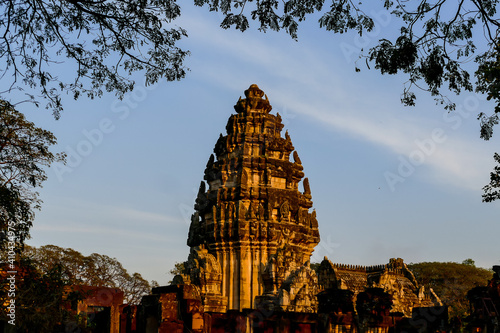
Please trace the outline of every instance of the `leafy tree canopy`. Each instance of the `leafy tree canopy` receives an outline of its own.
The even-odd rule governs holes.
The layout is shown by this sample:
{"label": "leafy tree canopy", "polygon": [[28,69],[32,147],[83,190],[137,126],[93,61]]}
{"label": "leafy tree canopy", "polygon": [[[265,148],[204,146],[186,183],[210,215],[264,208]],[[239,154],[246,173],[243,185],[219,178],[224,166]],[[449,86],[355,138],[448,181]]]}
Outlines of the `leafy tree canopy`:
{"label": "leafy tree canopy", "polygon": [[484,202],[491,202],[496,200],[500,200],[500,156],[498,153],[494,153],[494,158],[498,165],[494,167],[494,170],[490,174],[490,183],[486,185],[483,189],[484,190],[483,199]]}
{"label": "leafy tree canopy", "polygon": [[4,250],[7,246],[8,242],[15,243],[16,248],[23,243],[25,239],[29,237],[29,230],[34,218],[34,210],[39,208],[41,202],[35,189],[40,186],[47,178],[44,168],[49,166],[54,161],[64,161],[64,155],[55,155],[48,149],[56,143],[56,139],[52,133],[37,127],[26,119],[23,114],[17,111],[7,102],[0,99],[0,250]]}
{"label": "leafy tree canopy", "polygon": [[[383,0],[383,7],[392,15],[400,19],[401,26],[397,37],[392,40],[383,38],[363,56],[369,61],[383,74],[405,73],[409,79],[400,100],[407,105],[414,105],[416,97],[412,90],[415,86],[429,91],[446,109],[453,110],[456,105],[442,94],[441,90],[444,85],[450,90],[458,94],[463,91],[473,91],[474,87],[470,73],[462,68],[465,62],[469,62],[474,54],[477,65],[475,90],[485,94],[496,102],[495,114],[490,116],[483,113],[478,116],[482,122],[481,136],[485,139],[491,138],[493,124],[497,124],[500,110],[500,60],[497,30],[500,26],[500,21],[495,17],[498,0],[458,0],[460,1],[439,0],[432,2],[425,0],[415,1]],[[361,2],[346,0],[332,0],[329,4],[322,0],[307,1],[301,0],[280,1],[274,0],[253,1],[249,0],[195,0],[195,4],[199,6],[207,5],[211,11],[220,11],[226,16],[220,26],[226,29],[232,27],[244,31],[250,27],[247,16],[259,22],[261,31],[273,30],[278,31],[283,29],[289,33],[292,38],[298,38],[299,23],[305,20],[308,14],[319,13],[319,27],[335,33],[345,33],[352,29],[361,35],[366,31],[370,31],[375,27],[374,19],[366,14],[368,7]]]}
{"label": "leafy tree canopy", "polygon": [[71,285],[85,285],[103,287],[120,288],[124,293],[125,303],[130,304],[139,304],[141,300],[142,296],[149,294],[151,289],[149,282],[143,278],[139,273],[130,274],[117,259],[95,253],[88,256],[84,256],[79,252],[70,248],[63,248],[53,245],[46,245],[38,248],[27,246],[24,255],[31,259],[40,271],[46,273],[54,269],[54,267],[60,267],[62,276]]}
{"label": "leafy tree canopy", "polygon": [[[47,105],[57,117],[62,109],[60,92],[71,93],[75,99],[83,93],[92,98],[102,95],[103,90],[114,91],[119,97],[133,88],[133,82],[127,76],[136,71],[144,71],[146,84],[155,83],[161,76],[171,80],[181,79],[185,74],[183,61],[188,53],[176,46],[177,42],[188,35],[184,29],[172,25],[172,21],[182,13],[175,0],[107,1],[25,1],[2,1],[0,19],[0,55],[5,61],[0,73],[4,80],[11,80],[10,90],[26,86],[39,89],[41,97],[47,99]],[[398,36],[391,40],[383,38],[364,56],[383,74],[405,73],[409,78],[402,95],[403,104],[414,105],[416,96],[411,89],[416,86],[427,90],[451,111],[456,105],[440,93],[444,85],[455,93],[475,90],[470,73],[461,66],[474,56],[477,64],[475,91],[484,93],[497,104],[494,115],[479,114],[482,124],[481,136],[487,140],[491,135],[493,126],[497,123],[500,110],[499,60],[497,33],[500,23],[496,17],[498,0],[420,1],[383,0],[379,3],[393,16],[400,19],[401,25]],[[374,29],[374,19],[366,13],[370,7],[365,3],[348,0],[315,0],[311,1],[299,0],[280,1],[276,0],[193,0],[197,6],[208,6],[210,11],[221,11],[225,16],[221,24],[221,28],[235,27],[243,32],[250,27],[249,19],[259,21],[259,30],[285,30],[294,38],[298,37],[299,24],[310,14],[319,14],[319,27],[335,33],[343,33],[353,30],[360,34]],[[73,64],[75,71],[68,79],[57,69],[66,59]]]}
{"label": "leafy tree canopy", "polygon": [[[8,90],[0,93],[0,98],[7,99],[5,95],[15,89],[22,90],[29,88],[28,98],[38,104],[40,97],[46,101],[46,107],[52,110],[55,117],[59,117],[62,108],[61,93],[69,93],[76,99],[83,93],[91,98],[102,96],[103,91],[114,92],[120,97],[133,88],[134,82],[128,77],[135,71],[145,71],[145,82],[150,85],[163,76],[169,81],[181,79],[185,74],[183,61],[188,52],[182,50],[175,45],[182,37],[187,36],[186,31],[181,28],[170,26],[171,21],[180,15],[180,7],[172,0],[146,0],[134,1],[122,0],[100,1],[57,1],[53,0],[43,1],[32,0],[16,1],[0,2],[0,56],[3,61],[0,70],[0,77],[3,83],[10,82]],[[75,72],[69,76],[64,73],[69,66],[64,62],[72,64]]]}
{"label": "leafy tree canopy", "polygon": [[448,262],[426,262],[411,264],[407,266],[413,273],[419,284],[428,288],[432,288],[444,304],[450,306],[450,316],[453,317],[457,316],[463,319],[469,314],[469,304],[466,297],[468,291],[477,286],[485,286],[492,277],[492,271],[483,268],[475,267],[473,259],[465,259],[462,263]]}
{"label": "leafy tree canopy", "polygon": [[[19,261],[18,272],[16,276],[15,305],[16,312],[15,331],[21,333],[30,332],[49,333],[54,332],[54,327],[68,319],[70,315],[63,306],[63,302],[65,291],[64,289],[68,282],[62,275],[60,266],[54,266],[46,272],[42,272],[33,261],[25,257],[21,257]],[[0,288],[0,300],[1,304],[8,304],[12,298],[9,294],[9,273],[2,272],[2,284]],[[0,318],[6,322],[12,319],[7,316],[7,308],[4,306],[0,312]],[[71,292],[67,299],[79,300],[81,295]],[[0,272],[4,269],[0,266]]]}
{"label": "leafy tree canopy", "polygon": [[[446,90],[459,94],[465,91],[473,91],[484,94],[495,104],[494,110],[479,113],[478,118],[481,126],[480,137],[488,141],[493,134],[493,127],[499,123],[500,107],[500,44],[499,35],[500,21],[497,14],[498,0],[421,0],[415,1],[393,0],[385,0],[380,2],[388,13],[399,20],[400,25],[395,37],[381,38],[376,45],[360,56],[382,74],[393,74],[402,73],[407,79],[400,99],[404,105],[414,106],[416,101],[415,88],[428,91],[446,110],[453,111],[457,106],[446,94]],[[249,19],[258,21],[260,30],[285,30],[293,38],[298,38],[299,23],[305,20],[308,15],[315,13],[319,16],[319,27],[335,33],[345,33],[352,29],[360,35],[373,29],[375,25],[374,20],[368,13],[375,3],[346,0],[315,0],[311,1],[299,0],[280,1],[276,0],[195,0],[196,5],[209,7],[210,11],[221,11],[225,16],[220,26],[225,29],[232,27],[244,31],[250,27]],[[498,182],[499,172],[495,168],[490,183],[484,189],[483,201],[487,202],[499,199],[498,190],[500,186]]]}
{"label": "leafy tree canopy", "polygon": [[[66,286],[79,285],[101,286],[121,289],[124,293],[126,304],[139,304],[142,296],[150,292],[150,285],[139,273],[129,274],[117,260],[104,255],[94,253],[88,256],[84,256],[79,252],[69,248],[63,248],[52,245],[48,245],[37,248],[26,245],[24,251],[17,255],[16,261],[17,267],[15,298],[16,310],[16,332],[54,332],[54,328],[69,319],[74,320],[73,315],[64,305],[65,301],[79,301],[86,297],[85,292],[75,291],[67,294]],[[0,252],[0,274],[2,282],[0,289],[0,304],[7,304],[12,297],[8,279],[10,275],[6,272],[11,270],[6,252]],[[7,311],[0,311],[0,319],[8,321]],[[152,285],[158,285],[153,280]],[[82,328],[74,327],[78,330]]]}
{"label": "leafy tree canopy", "polygon": [[168,272],[173,276],[183,274],[184,274],[185,268],[185,263],[183,262],[177,262],[174,264],[174,268],[173,268]]}
{"label": "leafy tree canopy", "polygon": [[[104,91],[113,92],[120,98],[135,85],[130,75],[136,71],[145,72],[145,84],[153,84],[163,77],[170,81],[182,79],[185,75],[184,59],[190,53],[178,47],[178,42],[188,34],[185,30],[173,25],[172,21],[182,13],[175,0],[45,1],[25,0],[21,1],[4,1],[0,3],[0,57],[4,60],[0,68],[0,78],[9,87],[0,94],[0,98],[8,100],[6,94],[16,90],[25,91],[29,99],[38,105],[42,99],[57,119],[62,109],[61,94],[69,94],[76,99],[83,94],[93,98],[101,96]],[[499,123],[500,105],[500,42],[498,38],[500,23],[497,14],[498,0],[443,0],[427,1],[382,0],[379,4],[401,24],[395,37],[381,38],[376,45],[360,56],[382,74],[394,74],[401,73],[407,77],[401,97],[402,104],[415,105],[415,88],[426,90],[446,109],[452,111],[456,106],[443,89],[459,94],[467,90],[485,94],[495,105],[494,110],[477,114],[481,125],[480,136],[486,140],[492,138],[494,126]],[[335,33],[345,33],[352,30],[361,35],[375,27],[374,19],[367,13],[374,3],[346,0],[287,0],[194,0],[195,4],[225,14],[220,26],[225,29],[232,27],[244,31],[250,27],[249,20],[259,21],[259,31],[284,30],[297,39],[299,24],[312,14],[319,15],[319,27]],[[492,178],[483,198],[486,202],[498,199],[498,182]],[[68,64],[73,66],[73,74],[67,73]],[[498,169],[493,172],[498,178]]]}

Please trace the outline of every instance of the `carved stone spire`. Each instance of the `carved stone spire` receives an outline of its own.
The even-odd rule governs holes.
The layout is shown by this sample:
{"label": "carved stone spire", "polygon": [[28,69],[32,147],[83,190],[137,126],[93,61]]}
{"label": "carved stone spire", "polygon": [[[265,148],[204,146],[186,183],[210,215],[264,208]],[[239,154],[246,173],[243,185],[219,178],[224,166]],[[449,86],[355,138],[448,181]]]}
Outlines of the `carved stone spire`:
{"label": "carved stone spire", "polygon": [[[188,244],[194,251],[204,251],[203,257],[212,255],[220,265],[221,285],[221,297],[227,300],[227,309],[255,308],[265,293],[283,293],[283,284],[286,279],[289,286],[296,281],[298,289],[309,283],[305,280],[294,281],[290,276],[316,277],[309,267],[309,259],[315,246],[319,243],[319,231],[312,205],[309,182],[305,180],[303,194],[297,186],[304,176],[302,163],[295,151],[291,162],[290,155],[294,150],[290,136],[285,132],[285,139],[280,135],[283,127],[281,117],[270,114],[272,108],[267,97],[254,83],[245,92],[245,99],[240,98],[234,108],[237,113],[230,116],[226,128],[227,134],[219,137],[214,149],[215,156],[211,156],[207,165],[204,178],[209,187],[201,185],[195,205],[196,214],[191,226]],[[293,303],[296,295],[288,290],[287,303],[282,306],[291,311],[306,308],[303,301]],[[270,281],[266,279],[272,269],[282,269],[278,273],[283,279]],[[285,256],[288,267],[280,267],[276,256]],[[312,285],[302,290],[314,291]],[[300,300],[311,296],[300,294]],[[210,296],[204,300],[210,302]],[[276,265],[271,265],[276,260]]]}

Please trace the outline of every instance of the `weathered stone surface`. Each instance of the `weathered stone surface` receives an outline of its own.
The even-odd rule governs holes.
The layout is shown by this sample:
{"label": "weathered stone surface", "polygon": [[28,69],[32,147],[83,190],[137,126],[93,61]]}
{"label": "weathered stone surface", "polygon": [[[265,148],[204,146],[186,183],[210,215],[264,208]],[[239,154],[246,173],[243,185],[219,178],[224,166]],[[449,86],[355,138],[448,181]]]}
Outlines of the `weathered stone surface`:
{"label": "weathered stone surface", "polygon": [[[227,134],[219,137],[205,170],[204,182],[200,185],[188,237],[188,244],[191,248],[191,254],[186,266],[190,282],[199,286],[203,296],[206,311],[242,310],[255,308],[257,298],[261,305],[265,298],[276,299],[283,310],[313,312],[316,308],[316,290],[317,286],[315,272],[309,268],[309,259],[314,248],[319,243],[319,232],[315,212],[310,210],[312,206],[310,186],[308,180],[303,180],[304,192],[299,192],[299,183],[304,176],[302,163],[286,131],[284,139],[281,135],[283,127],[280,116],[269,114],[272,108],[267,97],[255,84],[245,91],[245,99],[240,99],[235,106],[236,114],[231,115],[226,126]],[[293,151],[293,163],[289,158]]]}
{"label": "weathered stone surface", "polygon": [[472,289],[467,293],[467,298],[470,303],[471,314],[469,318],[470,320],[468,326],[470,332],[496,332],[500,331],[500,266],[496,265],[492,269],[494,272],[492,279],[488,282],[487,286],[479,286]]}
{"label": "weathered stone surface", "polygon": [[311,313],[317,311],[317,297],[318,289],[316,273],[310,267],[309,261],[301,265],[297,259],[297,255],[290,246],[285,245],[284,247],[279,249],[276,254],[272,255],[270,260],[266,266],[262,275],[262,279],[264,284],[264,295],[257,297],[257,307],[275,311],[306,312]]}
{"label": "weathered stone surface", "polygon": [[[226,126],[226,135],[220,134],[212,154],[208,160],[195,202],[187,242],[191,249],[182,274],[175,277],[172,286],[153,289],[156,298],[145,297],[144,316],[154,331],[154,323],[160,323],[160,329],[175,331],[182,326],[194,332],[340,332],[388,332],[389,328],[394,329],[403,316],[410,317],[414,308],[433,305],[401,259],[390,259],[389,264],[367,267],[332,263],[325,257],[317,272],[311,269],[309,261],[314,248],[319,242],[318,222],[313,207],[310,183],[304,175],[302,162],[287,131],[282,137],[283,124],[279,114],[270,114],[272,108],[266,95],[255,85],[251,85],[235,105],[236,114],[231,115]],[[160,314],[148,301],[159,303]]]}
{"label": "weathered stone surface", "polygon": [[[109,332],[114,333],[118,333],[120,328],[120,308],[123,304],[124,292],[117,288],[77,285],[73,285],[64,287],[64,299],[65,303],[63,304],[67,311],[72,312],[75,316],[79,315],[86,320],[89,326],[93,325],[101,329],[108,327]],[[67,298],[69,294],[77,292],[84,298],[77,302],[76,312],[72,307]]]}
{"label": "weathered stone surface", "polygon": [[366,288],[379,288],[392,297],[392,303],[390,311],[394,313],[399,312],[407,317],[411,317],[413,308],[418,307],[428,307],[434,305],[431,297],[424,292],[424,288],[419,286],[415,278],[402,259],[390,259],[389,263],[385,265],[369,266],[362,266],[339,264],[333,264],[325,257],[318,270],[319,284],[320,290],[337,289],[348,290],[352,291],[354,295],[353,302],[356,302],[357,295],[365,291]]}

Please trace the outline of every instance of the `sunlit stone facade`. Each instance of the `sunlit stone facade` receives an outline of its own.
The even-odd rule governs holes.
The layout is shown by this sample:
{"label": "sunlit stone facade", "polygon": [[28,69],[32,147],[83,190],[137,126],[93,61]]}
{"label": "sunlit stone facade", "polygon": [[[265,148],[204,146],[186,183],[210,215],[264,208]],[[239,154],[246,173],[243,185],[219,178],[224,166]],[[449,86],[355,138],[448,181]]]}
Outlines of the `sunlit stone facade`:
{"label": "sunlit stone facade", "polygon": [[272,108],[264,92],[252,84],[245,92],[245,98],[239,100],[235,106],[236,114],[230,115],[226,128],[227,134],[219,137],[205,170],[204,179],[201,183],[189,232],[188,245],[192,248],[187,266],[187,276],[193,284],[199,284],[204,295],[206,310],[217,311],[252,309],[262,306],[307,312],[314,312],[316,308],[316,276],[309,266],[309,257],[319,241],[318,223],[312,205],[308,179],[304,177],[303,166],[287,131],[282,138],[282,117],[270,113]]}

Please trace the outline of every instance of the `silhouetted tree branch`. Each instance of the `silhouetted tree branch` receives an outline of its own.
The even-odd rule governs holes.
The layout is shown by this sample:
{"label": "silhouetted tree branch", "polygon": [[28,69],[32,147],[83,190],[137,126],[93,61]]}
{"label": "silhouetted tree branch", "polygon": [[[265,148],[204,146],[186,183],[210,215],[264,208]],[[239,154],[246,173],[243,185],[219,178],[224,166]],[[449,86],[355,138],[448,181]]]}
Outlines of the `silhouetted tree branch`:
{"label": "silhouetted tree branch", "polygon": [[[458,95],[465,91],[483,93],[496,104],[492,112],[482,111],[478,116],[481,127],[480,137],[487,140],[492,136],[494,126],[498,124],[500,111],[500,46],[499,35],[500,21],[497,15],[498,0],[438,0],[431,2],[424,0],[413,1],[393,0],[385,0],[381,2],[388,15],[397,19],[400,25],[395,37],[380,39],[376,45],[360,55],[360,59],[364,59],[382,74],[404,74],[407,78],[400,100],[404,105],[413,106],[416,101],[415,88],[429,92],[447,111],[454,111],[457,105],[446,95],[448,90]],[[297,0],[280,1],[276,0],[249,1],[245,0],[195,0],[195,4],[199,6],[208,5],[210,11],[221,11],[225,16],[220,26],[226,29],[234,26],[243,32],[250,27],[247,16],[260,23],[259,30],[286,30],[292,38],[297,39],[299,23],[312,13],[320,13],[319,27],[335,33],[345,33],[352,29],[361,35],[374,29],[374,19],[367,12],[375,3],[355,1],[345,0],[315,1]],[[473,58],[476,66],[469,63]],[[477,77],[475,83],[471,76]],[[487,197],[494,200],[492,196]]]}
{"label": "silhouetted tree branch", "polygon": [[[145,84],[153,84],[163,77],[170,81],[182,79],[186,73],[182,62],[188,53],[175,45],[182,37],[187,36],[185,29],[177,27],[166,28],[180,13],[180,7],[172,0],[152,0],[130,1],[126,0],[98,1],[73,0],[57,1],[26,0],[24,1],[3,1],[0,5],[0,58],[4,59],[0,74],[3,82],[10,82],[9,88],[0,95],[6,100],[6,93],[16,89],[23,91],[27,87],[32,91],[39,90],[38,97],[33,93],[28,93],[29,99],[38,105],[40,98],[47,100],[46,107],[52,110],[55,117],[59,117],[62,110],[61,94],[69,92],[76,100],[82,93],[91,98],[102,96],[103,91],[114,92],[119,98],[132,89],[134,84],[129,75],[137,71],[145,71]],[[66,62],[74,66],[74,74],[65,73],[68,68]]]}

